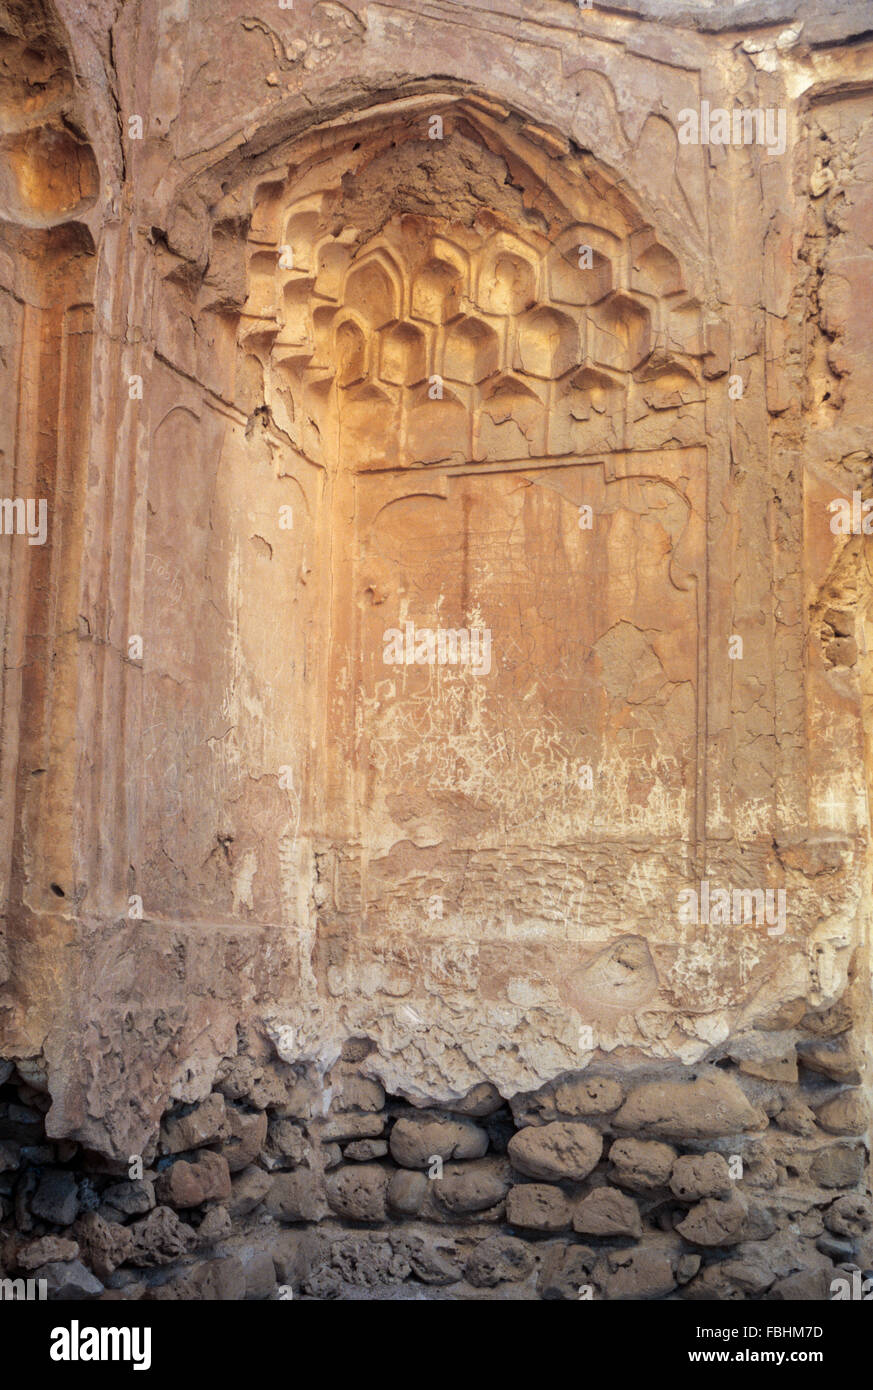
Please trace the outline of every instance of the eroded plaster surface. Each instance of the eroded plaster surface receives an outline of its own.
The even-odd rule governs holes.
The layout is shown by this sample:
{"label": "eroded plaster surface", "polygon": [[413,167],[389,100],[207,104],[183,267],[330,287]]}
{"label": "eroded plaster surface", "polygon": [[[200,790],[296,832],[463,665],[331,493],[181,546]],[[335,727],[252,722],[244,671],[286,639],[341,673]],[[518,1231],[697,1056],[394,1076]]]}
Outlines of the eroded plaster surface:
{"label": "eroded plaster surface", "polygon": [[[274,1115],[258,1066],[315,1088],[302,1123],[332,1113],[339,1073],[377,1088],[394,1128],[321,1135],[319,1144],[373,1142],[404,1167],[404,1103],[470,1116],[478,1086],[524,1130],[590,1114],[615,1143],[754,1139],[755,1201],[777,1212],[796,1165],[809,1196],[864,1189],[869,1007],[869,559],[864,529],[834,526],[840,498],[861,517],[870,477],[871,55],[864,7],[618,5],[362,4],[58,3],[0,6],[0,375],[0,465],[7,494],[49,499],[49,543],[2,537],[0,593],[5,616],[2,748],[2,1055],[29,1064],[50,1098],[46,1134],[112,1157],[150,1153],[168,1107],[241,1105]],[[785,142],[687,143],[683,111],[778,113]],[[616,1105],[556,1096],[564,1077],[618,1088]],[[779,1279],[828,1265],[810,1217],[810,1261],[780,1249]],[[719,1092],[711,1132],[695,1132],[698,1070]],[[325,1156],[297,1166],[342,1189],[329,1209],[360,1219]],[[659,1297],[679,1272],[677,1251],[637,1288]],[[736,1239],[768,1241],[767,1221],[744,1208]],[[495,1120],[485,1149],[454,1156],[505,1166]],[[548,1180],[548,1161],[522,1155],[515,1172]],[[610,1265],[596,1276],[609,1297],[630,1296]],[[316,1213],[325,1196],[308,1190],[284,1208]],[[363,1182],[383,1221],[385,1177]],[[204,1145],[240,1141],[226,1117]]]}

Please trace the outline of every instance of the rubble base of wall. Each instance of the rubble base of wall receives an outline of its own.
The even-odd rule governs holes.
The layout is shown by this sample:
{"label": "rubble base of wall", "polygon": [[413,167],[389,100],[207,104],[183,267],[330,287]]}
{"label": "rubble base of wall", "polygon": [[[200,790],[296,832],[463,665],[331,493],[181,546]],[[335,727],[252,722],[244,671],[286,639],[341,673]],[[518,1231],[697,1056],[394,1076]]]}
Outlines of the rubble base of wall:
{"label": "rubble base of wall", "polygon": [[7,1280],[45,1279],[48,1298],[118,1300],[209,1299],[560,1299],[825,1300],[856,1272],[866,1279],[873,1264],[873,1203],[865,1181],[868,1110],[844,1040],[822,1041],[798,1057],[735,1060],[729,1054],[695,1068],[648,1066],[566,1073],[538,1091],[505,1099],[486,1081],[452,1103],[425,1107],[386,1094],[374,1074],[377,1055],[368,1039],[349,1039],[331,1070],[283,1063],[256,1046],[224,1061],[205,1100],[168,1109],[150,1152],[111,1159],[45,1133],[51,1104],[45,1064],[37,1058],[0,1062],[0,1275]]}

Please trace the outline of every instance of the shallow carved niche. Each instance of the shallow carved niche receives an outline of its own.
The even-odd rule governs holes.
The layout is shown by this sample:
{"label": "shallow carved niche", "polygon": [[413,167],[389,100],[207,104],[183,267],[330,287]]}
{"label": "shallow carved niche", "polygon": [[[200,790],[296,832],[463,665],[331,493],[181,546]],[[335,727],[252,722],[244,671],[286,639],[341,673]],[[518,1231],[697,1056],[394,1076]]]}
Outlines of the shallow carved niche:
{"label": "shallow carved niche", "polygon": [[45,511],[45,531],[33,546],[8,540],[0,565],[0,603],[8,668],[4,682],[3,742],[7,768],[41,767],[45,774],[22,783],[9,775],[0,798],[0,883],[3,897],[24,898],[31,909],[46,914],[67,912],[78,872],[73,821],[77,813],[75,731],[81,652],[76,636],[82,608],[73,584],[58,585],[58,574],[78,574],[87,529],[84,519],[89,429],[93,283],[97,259],[91,233],[81,219],[96,202],[100,185],[95,157],[83,134],[84,122],[74,62],[49,5],[34,3],[3,8],[0,38],[0,342],[7,405],[0,435],[0,465],[6,497],[27,497]]}
{"label": "shallow carved niche", "polygon": [[27,227],[49,227],[82,215],[96,200],[100,183],[93,150],[80,133],[81,119],[77,101],[76,80],[71,56],[47,30],[48,18],[40,15],[37,5],[15,32],[0,28],[0,205],[5,219]]}
{"label": "shallow carved niche", "polygon": [[[405,841],[475,849],[485,843],[575,845],[604,836],[693,840],[696,825],[705,558],[705,475],[699,308],[676,257],[600,168],[543,155],[518,127],[466,109],[436,151],[410,121],[390,132],[344,141],[316,173],[266,181],[256,193],[249,250],[249,295],[240,318],[239,343],[263,368],[266,404],[302,456],[326,469],[334,561],[331,628],[329,796],[346,806],[346,840],[367,847],[369,888],[361,859],[355,892],[382,904],[391,891],[371,865]],[[451,217],[453,140],[513,171],[492,186],[539,189],[536,214],[517,190]],[[370,167],[401,159],[404,141],[432,160],[433,203],[366,205],[355,189],[380,187]],[[423,644],[388,657],[388,634],[410,627]],[[462,643],[488,631],[491,651],[466,660]]]}

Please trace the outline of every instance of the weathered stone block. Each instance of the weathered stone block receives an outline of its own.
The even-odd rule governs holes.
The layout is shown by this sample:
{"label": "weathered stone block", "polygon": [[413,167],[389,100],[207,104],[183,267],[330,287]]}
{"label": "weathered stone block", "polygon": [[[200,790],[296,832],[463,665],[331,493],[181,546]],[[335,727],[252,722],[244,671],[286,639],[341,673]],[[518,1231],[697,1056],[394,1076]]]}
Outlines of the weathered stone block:
{"label": "weathered stone block", "polygon": [[31,1209],[34,1215],[53,1224],[65,1226],[69,1225],[74,1221],[79,1210],[78,1184],[74,1174],[65,1170],[53,1170],[48,1172],[41,1178],[31,1201]]}
{"label": "weathered stone block", "polygon": [[103,1293],[104,1285],[78,1260],[47,1263],[34,1271],[34,1278],[46,1280],[48,1299],[54,1301],[76,1301],[97,1298]]}
{"label": "weathered stone block", "polygon": [[319,1136],[323,1143],[353,1141],[359,1139],[380,1137],[385,1127],[385,1117],[380,1114],[360,1114],[351,1112],[334,1116],[319,1124],[318,1129]]}
{"label": "weathered stone block", "polygon": [[613,1120],[616,1128],[646,1138],[697,1140],[730,1136],[747,1131],[767,1128],[767,1116],[752,1106],[735,1079],[722,1071],[714,1069],[696,1080],[648,1082],[634,1089]]}
{"label": "weathered stone block", "polygon": [[209,1247],[230,1237],[232,1233],[232,1223],[229,1209],[222,1205],[215,1205],[208,1210],[197,1228],[198,1248]]}
{"label": "weathered stone block", "polygon": [[303,1130],[289,1119],[271,1116],[264,1158],[269,1167],[289,1168],[299,1166],[309,1156],[311,1149]]}
{"label": "weathered stone block", "polygon": [[141,1267],[160,1266],[172,1263],[196,1246],[197,1238],[193,1229],[181,1221],[173,1210],[166,1206],[158,1206],[143,1219],[134,1223],[127,1229],[134,1240],[132,1252],[127,1258],[128,1262]]}
{"label": "weathered stone block", "polygon": [[100,1279],[105,1280],[113,1271],[132,1257],[138,1242],[133,1227],[129,1228],[118,1223],[105,1221],[96,1212],[89,1212],[77,1220],[75,1233],[85,1259]]}
{"label": "weathered stone block", "polygon": [[597,1273],[602,1285],[604,1299],[613,1300],[663,1298],[677,1287],[676,1265],[678,1256],[671,1246],[652,1243],[626,1251],[610,1251],[599,1263]]}
{"label": "weathered stone block", "polygon": [[226,1134],[226,1107],[224,1095],[213,1093],[205,1101],[182,1114],[165,1117],[161,1127],[161,1148],[164,1153],[179,1153],[219,1141]]}
{"label": "weathered stone block", "polygon": [[506,1221],[511,1225],[539,1231],[558,1231],[567,1229],[571,1223],[571,1207],[568,1199],[560,1188],[550,1185],[531,1182],[514,1186],[507,1193]]}
{"label": "weathered stone block", "polygon": [[847,1194],[836,1199],[824,1214],[824,1223],[827,1228],[837,1234],[854,1238],[865,1234],[873,1228],[873,1202],[868,1196],[859,1194]]}
{"label": "weathered stone block", "polygon": [[32,1270],[43,1264],[77,1259],[80,1253],[80,1247],[76,1240],[55,1236],[44,1236],[21,1247],[16,1251],[15,1260],[18,1268]]}
{"label": "weathered stone block", "polygon": [[211,1200],[225,1201],[231,1197],[231,1186],[230,1173],[227,1160],[220,1154],[204,1150],[192,1163],[182,1159],[175,1160],[170,1167],[160,1173],[155,1183],[155,1191],[158,1202],[177,1208],[194,1207]]}
{"label": "weathered stone block", "polygon": [[734,1245],[746,1238],[748,1210],[747,1205],[736,1193],[726,1200],[705,1199],[691,1209],[684,1219],[675,1227],[679,1234],[690,1243],[709,1247]]}
{"label": "weathered stone block", "polygon": [[450,1106],[452,1113],[474,1118],[482,1118],[492,1115],[501,1108],[504,1103],[503,1099],[496,1087],[489,1082],[481,1082],[474,1086],[462,1099],[452,1102]]}
{"label": "weathered stone block", "polygon": [[289,1222],[319,1221],[327,1213],[322,1186],[316,1175],[308,1169],[302,1168],[292,1172],[275,1174],[271,1180],[271,1185],[264,1203],[264,1210],[278,1220]]}
{"label": "weathered stone block", "polygon": [[728,1164],[721,1154],[712,1152],[700,1155],[680,1155],[673,1163],[670,1181],[671,1191],[683,1201],[696,1201],[705,1197],[725,1197],[732,1191],[732,1185]]}
{"label": "weathered stone block", "polygon": [[853,1186],[861,1180],[864,1170],[864,1152],[861,1147],[844,1144],[833,1144],[818,1151],[814,1157],[810,1166],[810,1176],[814,1182],[825,1188],[837,1188]]}
{"label": "weathered stone block", "polygon": [[492,1236],[479,1243],[468,1260],[465,1269],[466,1278],[476,1287],[493,1287],[502,1282],[516,1282],[526,1279],[533,1269],[534,1262],[530,1251],[523,1241],[507,1236]]}
{"label": "weathered stone block", "polygon": [[842,1093],[828,1101],[816,1110],[816,1118],[820,1126],[829,1133],[859,1136],[865,1134],[870,1124],[870,1107],[864,1095],[859,1090],[851,1090]]}
{"label": "weathered stone block", "polygon": [[579,1244],[569,1245],[559,1242],[549,1246],[539,1280],[540,1296],[546,1300],[579,1300],[581,1290],[586,1289],[595,1292],[600,1288],[595,1276],[600,1256],[593,1249]]}
{"label": "weathered stone block", "polygon": [[573,1210],[573,1229],[580,1233],[602,1237],[622,1237],[639,1238],[643,1232],[637,1203],[626,1194],[603,1186],[585,1196]]}
{"label": "weathered stone block", "polygon": [[112,1184],[103,1193],[104,1205],[111,1207],[121,1216],[141,1215],[151,1210],[156,1204],[155,1192],[153,1182],[147,1179],[141,1179]]}
{"label": "weathered stone block", "polygon": [[428,1189],[428,1180],[423,1173],[413,1170],[400,1170],[391,1175],[387,1191],[387,1200],[392,1209],[404,1215],[414,1215],[420,1211]]}
{"label": "weathered stone block", "polygon": [[331,1171],[326,1180],[327,1201],[333,1211],[352,1220],[378,1222],[386,1220],[386,1197],[390,1173],[386,1168],[373,1164],[350,1165]]}
{"label": "weathered stone block", "polygon": [[613,1180],[621,1186],[634,1191],[647,1191],[668,1185],[674,1162],[677,1156],[674,1148],[656,1141],[643,1141],[632,1139],[620,1139],[613,1143],[608,1154],[612,1169]]}
{"label": "weathered stone block", "polygon": [[556,1121],[542,1126],[528,1126],[521,1130],[509,1142],[508,1153],[514,1168],[527,1176],[549,1180],[567,1180],[582,1181],[593,1169],[601,1157],[602,1139],[598,1132],[585,1124]]}
{"label": "weathered stone block", "polygon": [[331,1102],[331,1112],[345,1113],[350,1111],[379,1112],[385,1107],[385,1094],[383,1088],[377,1081],[353,1074],[348,1074],[339,1078],[338,1089]]}
{"label": "weathered stone block", "polygon": [[558,1110],[564,1114],[580,1116],[589,1115],[605,1115],[617,1110],[622,1102],[624,1094],[622,1087],[616,1080],[602,1077],[583,1077],[562,1081],[555,1088],[555,1103]]}
{"label": "weathered stone block", "polygon": [[827,1040],[804,1043],[798,1047],[798,1059],[805,1067],[834,1081],[853,1086],[859,1085],[862,1078],[863,1059],[853,1039],[845,1035],[831,1041]]}
{"label": "weathered stone block", "polygon": [[242,1171],[255,1160],[266,1142],[268,1126],[268,1116],[263,1110],[246,1111],[233,1104],[229,1104],[226,1109],[225,1128],[227,1139],[221,1146],[220,1152],[226,1162],[231,1173]]}
{"label": "weathered stone block", "polygon": [[503,1200],[509,1188],[510,1180],[507,1165],[501,1159],[484,1159],[476,1161],[445,1164],[441,1175],[429,1180],[429,1191],[438,1206],[453,1213],[464,1214],[489,1210]]}
{"label": "weathered stone block", "polygon": [[399,1118],[395,1123],[390,1136],[390,1152],[395,1161],[405,1167],[423,1169],[428,1167],[434,1155],[445,1161],[452,1159],[473,1159],[482,1157],[487,1152],[488,1140],[486,1132],[471,1121],[463,1118],[448,1118],[426,1115]]}

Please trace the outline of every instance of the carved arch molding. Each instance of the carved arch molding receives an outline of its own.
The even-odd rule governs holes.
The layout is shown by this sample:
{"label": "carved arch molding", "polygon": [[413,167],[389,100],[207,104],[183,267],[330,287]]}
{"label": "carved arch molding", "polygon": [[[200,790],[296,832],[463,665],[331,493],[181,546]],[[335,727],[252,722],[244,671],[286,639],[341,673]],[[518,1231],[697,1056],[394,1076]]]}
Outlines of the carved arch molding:
{"label": "carved arch molding", "polygon": [[[281,544],[293,558],[282,697],[300,736],[274,753],[286,767],[290,811],[278,852],[281,874],[300,871],[299,845],[307,841],[318,868],[320,940],[354,919],[365,937],[393,926],[448,936],[578,940],[603,936],[585,904],[592,883],[647,846],[673,853],[675,881],[691,874],[703,832],[707,578],[706,342],[700,273],[660,237],[617,177],[591,157],[478,96],[428,94],[298,138],[283,161],[213,203],[211,250],[196,302],[235,341],[235,377],[215,393],[243,410],[246,438],[267,448],[291,521]],[[385,632],[415,628],[489,630],[492,666],[486,675],[467,665],[385,664]],[[179,411],[162,426],[184,467],[198,426]],[[164,802],[155,839],[177,833],[179,807]],[[322,962],[333,991],[342,991],[343,968],[327,946]],[[147,690],[145,728],[159,722]],[[281,904],[294,902],[294,885],[286,880]],[[263,855],[275,818],[261,825]]]}

